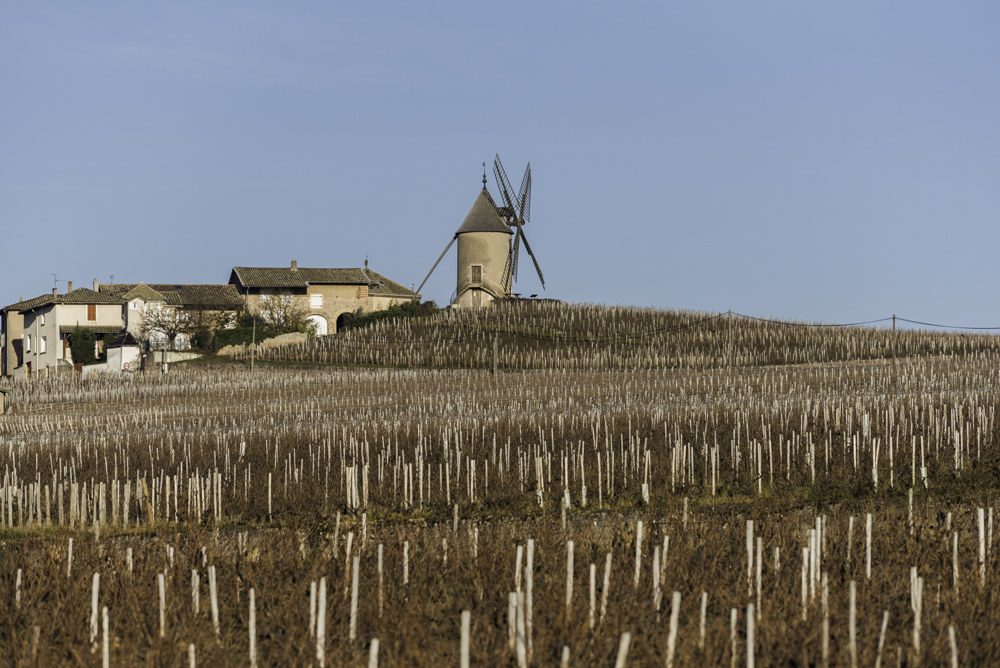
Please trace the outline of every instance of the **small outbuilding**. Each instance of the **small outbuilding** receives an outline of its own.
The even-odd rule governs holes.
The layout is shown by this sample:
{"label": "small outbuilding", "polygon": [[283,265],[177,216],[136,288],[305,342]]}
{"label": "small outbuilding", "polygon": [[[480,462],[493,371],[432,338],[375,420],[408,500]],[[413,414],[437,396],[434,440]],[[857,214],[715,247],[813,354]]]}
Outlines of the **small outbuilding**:
{"label": "small outbuilding", "polygon": [[127,329],[122,329],[115,337],[107,347],[107,371],[137,371],[140,364],[140,344]]}

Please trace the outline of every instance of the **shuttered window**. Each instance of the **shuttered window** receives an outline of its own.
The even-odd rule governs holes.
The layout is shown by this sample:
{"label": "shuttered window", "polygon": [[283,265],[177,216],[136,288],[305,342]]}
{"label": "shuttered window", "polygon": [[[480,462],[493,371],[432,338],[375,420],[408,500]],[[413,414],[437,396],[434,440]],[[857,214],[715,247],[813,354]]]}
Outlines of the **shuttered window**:
{"label": "shuttered window", "polygon": [[97,308],[95,304],[88,304],[87,307],[87,321],[93,322],[97,320]]}
{"label": "shuttered window", "polygon": [[471,265],[471,279],[473,283],[482,283],[482,265]]}
{"label": "shuttered window", "polygon": [[322,308],[323,304],[323,294],[310,294],[310,304],[311,308],[316,309]]}

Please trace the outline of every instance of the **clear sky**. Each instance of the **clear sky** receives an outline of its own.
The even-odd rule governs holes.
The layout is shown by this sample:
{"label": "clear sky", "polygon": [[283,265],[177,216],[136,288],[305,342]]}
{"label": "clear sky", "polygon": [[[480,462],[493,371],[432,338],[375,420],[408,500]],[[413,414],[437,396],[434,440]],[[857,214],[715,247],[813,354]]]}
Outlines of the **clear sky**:
{"label": "clear sky", "polygon": [[[0,0],[0,300],[5,304],[52,290],[53,275],[76,282],[226,282],[233,266],[358,266],[368,257],[372,268],[403,284],[419,283],[462,221],[481,187],[482,163],[499,153],[513,182],[532,162],[532,218],[525,231],[546,276],[544,294],[525,257],[516,290],[571,301],[688,308],[842,322],[892,315],[965,326],[1000,326],[996,284],[1000,207],[1000,4],[993,2],[652,2],[350,3],[334,2],[21,3]],[[456,285],[454,247],[424,289],[424,297],[446,303]]]}

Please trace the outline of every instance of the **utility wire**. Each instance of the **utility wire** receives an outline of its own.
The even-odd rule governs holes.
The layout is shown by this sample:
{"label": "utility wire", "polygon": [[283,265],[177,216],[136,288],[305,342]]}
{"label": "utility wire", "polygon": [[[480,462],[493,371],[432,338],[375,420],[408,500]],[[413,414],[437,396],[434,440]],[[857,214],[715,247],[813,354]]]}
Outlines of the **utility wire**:
{"label": "utility wire", "polygon": [[734,316],[756,321],[786,326],[809,328],[838,328],[859,326],[873,324],[892,320],[892,316],[874,320],[860,322],[828,324],[818,323],[803,323],[777,320],[746,315],[733,312]]}
{"label": "utility wire", "polygon": [[993,331],[1000,330],[1000,327],[961,327],[950,325],[943,325],[910,320],[900,317],[895,318],[900,321],[918,325],[941,328],[947,329],[964,330],[987,331]]}

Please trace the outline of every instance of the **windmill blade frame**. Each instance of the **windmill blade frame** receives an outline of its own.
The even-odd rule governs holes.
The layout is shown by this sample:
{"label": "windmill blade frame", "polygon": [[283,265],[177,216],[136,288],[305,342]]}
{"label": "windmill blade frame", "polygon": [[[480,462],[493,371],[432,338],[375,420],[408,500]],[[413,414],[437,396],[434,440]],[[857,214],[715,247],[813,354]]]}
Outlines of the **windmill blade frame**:
{"label": "windmill blade frame", "polygon": [[520,205],[519,218],[524,223],[529,222],[530,218],[531,177],[530,161],[525,171],[518,197],[518,201]]}
{"label": "windmill blade frame", "polygon": [[534,255],[533,251],[532,251],[520,224],[517,228],[518,232],[524,243],[526,249],[533,262],[544,291],[545,288],[545,283],[543,275],[538,262]]}
{"label": "windmill blade frame", "polygon": [[509,212],[507,218],[517,218],[517,213],[513,199],[513,189],[507,177],[497,154],[494,161],[494,175]]}
{"label": "windmill blade frame", "polygon": [[512,275],[515,283],[517,279],[518,262],[519,256],[519,238],[515,231],[514,245],[513,245],[511,254],[513,259],[512,270]]}
{"label": "windmill blade frame", "polygon": [[458,234],[455,234],[435,263],[416,291],[418,294],[433,272],[458,238]]}

